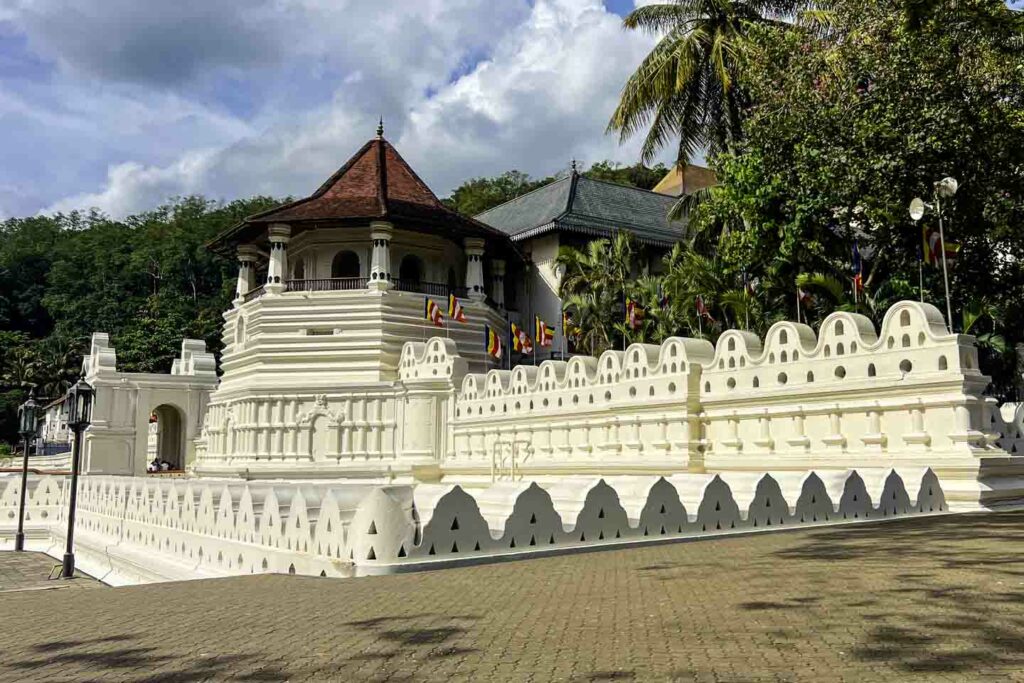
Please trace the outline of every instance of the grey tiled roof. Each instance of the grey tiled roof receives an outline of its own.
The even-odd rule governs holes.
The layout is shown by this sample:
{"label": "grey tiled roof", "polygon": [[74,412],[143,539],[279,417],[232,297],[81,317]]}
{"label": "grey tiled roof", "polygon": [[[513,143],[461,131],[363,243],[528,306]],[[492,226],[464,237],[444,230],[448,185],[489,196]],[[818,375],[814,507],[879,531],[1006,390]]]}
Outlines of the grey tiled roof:
{"label": "grey tiled roof", "polygon": [[562,231],[602,237],[624,230],[633,233],[639,242],[669,247],[685,235],[685,221],[668,221],[667,215],[677,198],[640,189],[587,178],[573,173],[565,177],[475,216],[477,220],[509,234],[515,242],[553,231]]}

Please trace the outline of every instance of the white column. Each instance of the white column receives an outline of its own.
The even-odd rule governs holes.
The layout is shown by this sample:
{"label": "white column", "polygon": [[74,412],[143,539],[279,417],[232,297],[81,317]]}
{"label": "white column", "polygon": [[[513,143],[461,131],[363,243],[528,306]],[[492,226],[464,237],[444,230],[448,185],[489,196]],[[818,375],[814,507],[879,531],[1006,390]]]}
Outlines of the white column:
{"label": "white column", "polygon": [[483,258],[485,243],[482,238],[464,238],[464,246],[467,259],[466,276],[466,287],[469,298],[478,301],[483,301],[486,297],[483,273]]}
{"label": "white column", "polygon": [[254,245],[242,245],[238,247],[237,253],[239,264],[239,269],[236,287],[236,306],[240,303],[246,293],[255,288],[255,273],[256,263],[258,256],[258,251]]}
{"label": "white column", "polygon": [[491,262],[492,266],[492,298],[499,309],[503,309],[505,305],[504,298],[504,289],[505,261],[500,259],[496,259]]}
{"label": "white column", "polygon": [[290,226],[283,224],[272,224],[268,230],[271,250],[268,266],[266,290],[268,294],[276,294],[284,291],[284,283],[287,271],[287,245],[290,240],[291,230]]}
{"label": "white column", "polygon": [[376,221],[370,223],[372,246],[371,264],[369,278],[369,288],[383,291],[391,288],[391,266],[390,243],[393,233],[393,224],[386,222]]}

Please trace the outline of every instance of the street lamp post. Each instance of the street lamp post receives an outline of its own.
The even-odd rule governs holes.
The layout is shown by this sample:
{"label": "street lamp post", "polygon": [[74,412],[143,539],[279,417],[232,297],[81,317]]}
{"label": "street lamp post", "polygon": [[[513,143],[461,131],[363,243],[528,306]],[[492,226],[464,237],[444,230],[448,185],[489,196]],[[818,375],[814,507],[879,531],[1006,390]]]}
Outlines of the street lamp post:
{"label": "street lamp post", "polygon": [[72,462],[72,474],[69,501],[66,549],[63,560],[61,577],[66,579],[74,577],[74,564],[73,541],[77,496],[77,483],[80,465],[82,442],[82,432],[90,424],[93,395],[93,388],[85,381],[84,376],[67,391],[65,403],[68,419],[68,425],[74,432]]}
{"label": "street lamp post", "polygon": [[26,500],[29,448],[29,439],[36,431],[38,405],[34,399],[34,389],[32,389],[26,402],[18,407],[19,423],[19,432],[22,437],[23,451],[23,464],[20,493],[19,514],[18,525],[15,540],[15,551],[24,551],[24,519]]}
{"label": "street lamp post", "polygon": [[[941,260],[947,312],[947,327],[952,332],[953,326],[951,302],[943,221],[941,199],[951,199],[956,193],[958,189],[958,181],[950,176],[934,183],[933,203],[929,204],[918,198],[914,198],[910,205],[910,216],[915,223],[923,217],[926,209],[934,209],[937,215],[939,224],[939,247],[941,254]],[[923,274],[922,265],[919,263],[919,275],[922,303],[924,299],[923,288]]]}

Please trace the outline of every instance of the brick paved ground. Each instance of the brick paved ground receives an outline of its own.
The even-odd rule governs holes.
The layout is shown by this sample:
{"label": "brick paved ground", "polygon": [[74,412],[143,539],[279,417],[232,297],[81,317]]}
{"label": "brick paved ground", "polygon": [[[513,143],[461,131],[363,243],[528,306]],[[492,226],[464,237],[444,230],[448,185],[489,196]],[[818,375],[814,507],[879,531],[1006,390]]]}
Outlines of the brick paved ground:
{"label": "brick paved ground", "polygon": [[63,581],[58,578],[50,579],[50,576],[59,577],[61,562],[41,553],[6,551],[0,554],[0,593],[29,590],[39,590],[76,589],[102,587],[100,583],[76,571],[74,581]]}
{"label": "brick paved ground", "polygon": [[349,579],[266,576],[87,591],[41,591],[0,594],[0,680],[25,680],[426,680],[601,681],[614,680],[801,681],[1024,680],[1024,512],[907,520],[895,523],[809,530],[568,556],[388,577]]}

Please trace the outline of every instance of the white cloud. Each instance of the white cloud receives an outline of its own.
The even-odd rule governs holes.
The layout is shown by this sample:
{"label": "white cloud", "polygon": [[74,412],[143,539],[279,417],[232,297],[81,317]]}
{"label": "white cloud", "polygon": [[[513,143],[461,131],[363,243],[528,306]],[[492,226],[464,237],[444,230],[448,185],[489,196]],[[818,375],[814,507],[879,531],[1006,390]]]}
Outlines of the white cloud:
{"label": "white cloud", "polygon": [[[9,119],[31,130],[31,121],[49,121],[35,132],[58,141],[85,170],[55,173],[43,191],[29,193],[45,211],[97,207],[116,216],[151,208],[172,196],[194,192],[227,199],[257,194],[306,195],[372,135],[378,114],[384,113],[387,136],[441,196],[466,178],[516,168],[540,176],[566,167],[572,156],[587,163],[605,158],[635,161],[636,143],[623,148],[603,131],[625,80],[654,39],[621,29],[621,18],[607,12],[599,0],[502,0],[423,0],[413,3],[366,0],[266,0],[255,2],[242,35],[265,41],[258,60],[243,48],[210,48],[205,41],[240,22],[235,4],[186,0],[150,16],[130,8],[130,0],[76,2],[81,34],[96,34],[67,50],[60,47],[66,21],[44,29],[24,19],[27,0],[13,9],[32,44],[56,61],[54,81],[0,99],[0,125]],[[193,62],[169,66],[147,60],[128,69],[109,53],[94,55],[91,61],[69,61],[74,52],[117,37],[117,23],[104,16],[120,6],[142,34],[193,25],[200,6],[215,32],[202,31],[194,46],[186,34],[157,43],[165,55],[195,50]],[[33,0],[33,21],[40,22],[58,10],[58,0]],[[28,199],[9,207],[0,192],[0,210],[22,211]],[[259,18],[273,16],[274,32],[268,33]]]}

